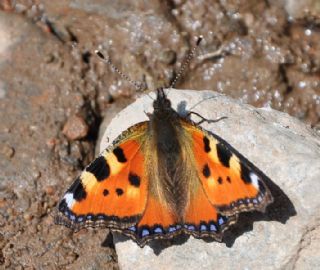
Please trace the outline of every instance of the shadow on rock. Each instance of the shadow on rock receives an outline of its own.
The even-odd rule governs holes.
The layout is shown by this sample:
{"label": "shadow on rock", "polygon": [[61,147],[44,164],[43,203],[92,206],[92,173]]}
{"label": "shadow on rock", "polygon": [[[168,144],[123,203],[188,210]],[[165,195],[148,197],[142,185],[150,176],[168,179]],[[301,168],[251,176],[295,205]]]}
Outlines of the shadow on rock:
{"label": "shadow on rock", "polygon": [[267,177],[265,175],[264,182],[268,187],[274,199],[273,203],[268,206],[265,213],[257,212],[249,212],[240,214],[239,218],[236,224],[229,229],[224,234],[223,242],[226,243],[227,247],[232,247],[236,239],[244,233],[253,230],[253,223],[256,221],[277,221],[285,224],[290,217],[296,215],[296,211],[293,204],[285,193],[274,183]]}

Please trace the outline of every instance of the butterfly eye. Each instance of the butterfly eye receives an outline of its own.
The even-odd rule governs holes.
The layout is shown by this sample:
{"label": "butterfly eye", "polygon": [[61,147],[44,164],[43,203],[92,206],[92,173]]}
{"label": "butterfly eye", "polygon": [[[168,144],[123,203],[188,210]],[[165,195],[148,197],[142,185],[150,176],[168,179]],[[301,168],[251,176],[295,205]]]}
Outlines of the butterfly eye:
{"label": "butterfly eye", "polygon": [[171,107],[171,103],[169,99],[166,99],[164,103],[165,107]]}

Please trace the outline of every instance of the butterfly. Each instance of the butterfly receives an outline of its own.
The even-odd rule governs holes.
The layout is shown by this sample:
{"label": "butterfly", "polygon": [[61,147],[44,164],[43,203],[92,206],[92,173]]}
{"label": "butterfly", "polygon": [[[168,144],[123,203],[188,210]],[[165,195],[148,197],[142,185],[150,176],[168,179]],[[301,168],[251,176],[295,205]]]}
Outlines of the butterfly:
{"label": "butterfly", "polygon": [[182,233],[199,238],[210,237],[220,242],[224,231],[238,220],[238,213],[256,210],[263,212],[274,199],[264,181],[266,177],[262,172],[219,136],[203,129],[188,117],[179,115],[173,108],[163,88],[159,88],[155,91],[157,95],[153,103],[153,113],[147,115],[150,120],[141,122],[130,127],[117,137],[110,146],[106,149],[90,164],[83,171],[66,192],[58,206],[59,214],[56,219],[56,223],[79,229],[89,226],[96,227],[107,227],[130,237],[141,247],[155,239],[170,239]]}

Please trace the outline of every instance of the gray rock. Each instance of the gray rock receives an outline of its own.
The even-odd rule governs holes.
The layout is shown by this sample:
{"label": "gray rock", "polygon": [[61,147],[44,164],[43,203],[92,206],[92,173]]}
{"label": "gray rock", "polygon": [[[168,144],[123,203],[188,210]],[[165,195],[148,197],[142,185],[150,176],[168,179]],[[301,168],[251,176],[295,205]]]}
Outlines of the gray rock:
{"label": "gray rock", "polygon": [[[310,128],[296,119],[286,114],[267,108],[258,109],[213,92],[207,91],[170,90],[169,96],[175,109],[179,108],[180,113],[190,110],[197,112],[208,119],[217,119],[224,116],[228,118],[215,123],[203,123],[204,128],[222,137],[263,171],[273,181],[267,182],[276,202],[269,206],[266,213],[249,213],[241,214],[238,222],[226,232],[222,243],[212,241],[183,237],[167,242],[156,241],[142,248],[132,241],[118,234],[114,234],[115,245],[121,269],[221,269],[294,269],[297,265],[299,269],[314,269],[315,265],[320,265],[320,252],[316,243],[317,239],[316,234],[312,233],[316,228],[319,232],[320,218],[320,143],[319,136]],[[109,144],[123,131],[135,123],[147,120],[146,112],[152,112],[152,100],[155,96],[153,92],[148,96],[143,96],[112,119],[101,140],[100,151]]]}

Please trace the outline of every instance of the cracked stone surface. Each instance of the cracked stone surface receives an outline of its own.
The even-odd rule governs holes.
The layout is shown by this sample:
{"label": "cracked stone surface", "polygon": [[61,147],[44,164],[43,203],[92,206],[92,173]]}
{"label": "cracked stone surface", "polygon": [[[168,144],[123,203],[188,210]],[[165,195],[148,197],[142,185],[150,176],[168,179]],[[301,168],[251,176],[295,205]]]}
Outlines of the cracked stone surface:
{"label": "cracked stone surface", "polygon": [[[319,206],[320,180],[320,140],[318,135],[309,127],[298,120],[286,114],[267,108],[258,109],[214,92],[206,91],[176,90],[170,90],[169,95],[175,109],[179,108],[180,113],[190,110],[197,112],[209,119],[216,119],[224,116],[228,118],[212,124],[203,123],[204,128],[221,136],[269,176],[272,181],[267,183],[276,201],[268,207],[266,213],[249,213],[241,214],[238,223],[227,231],[222,243],[206,241],[192,238],[181,237],[171,241],[155,241],[143,248],[138,247],[134,242],[118,234],[114,234],[114,238],[120,269],[212,269],[217,266],[221,269],[314,269],[320,265],[319,233],[320,221]],[[118,114],[110,122],[110,118],[104,120],[110,123],[103,136],[100,147],[101,152],[122,131],[134,124],[147,119],[145,112],[152,112],[152,101],[149,96],[143,96]]]}

